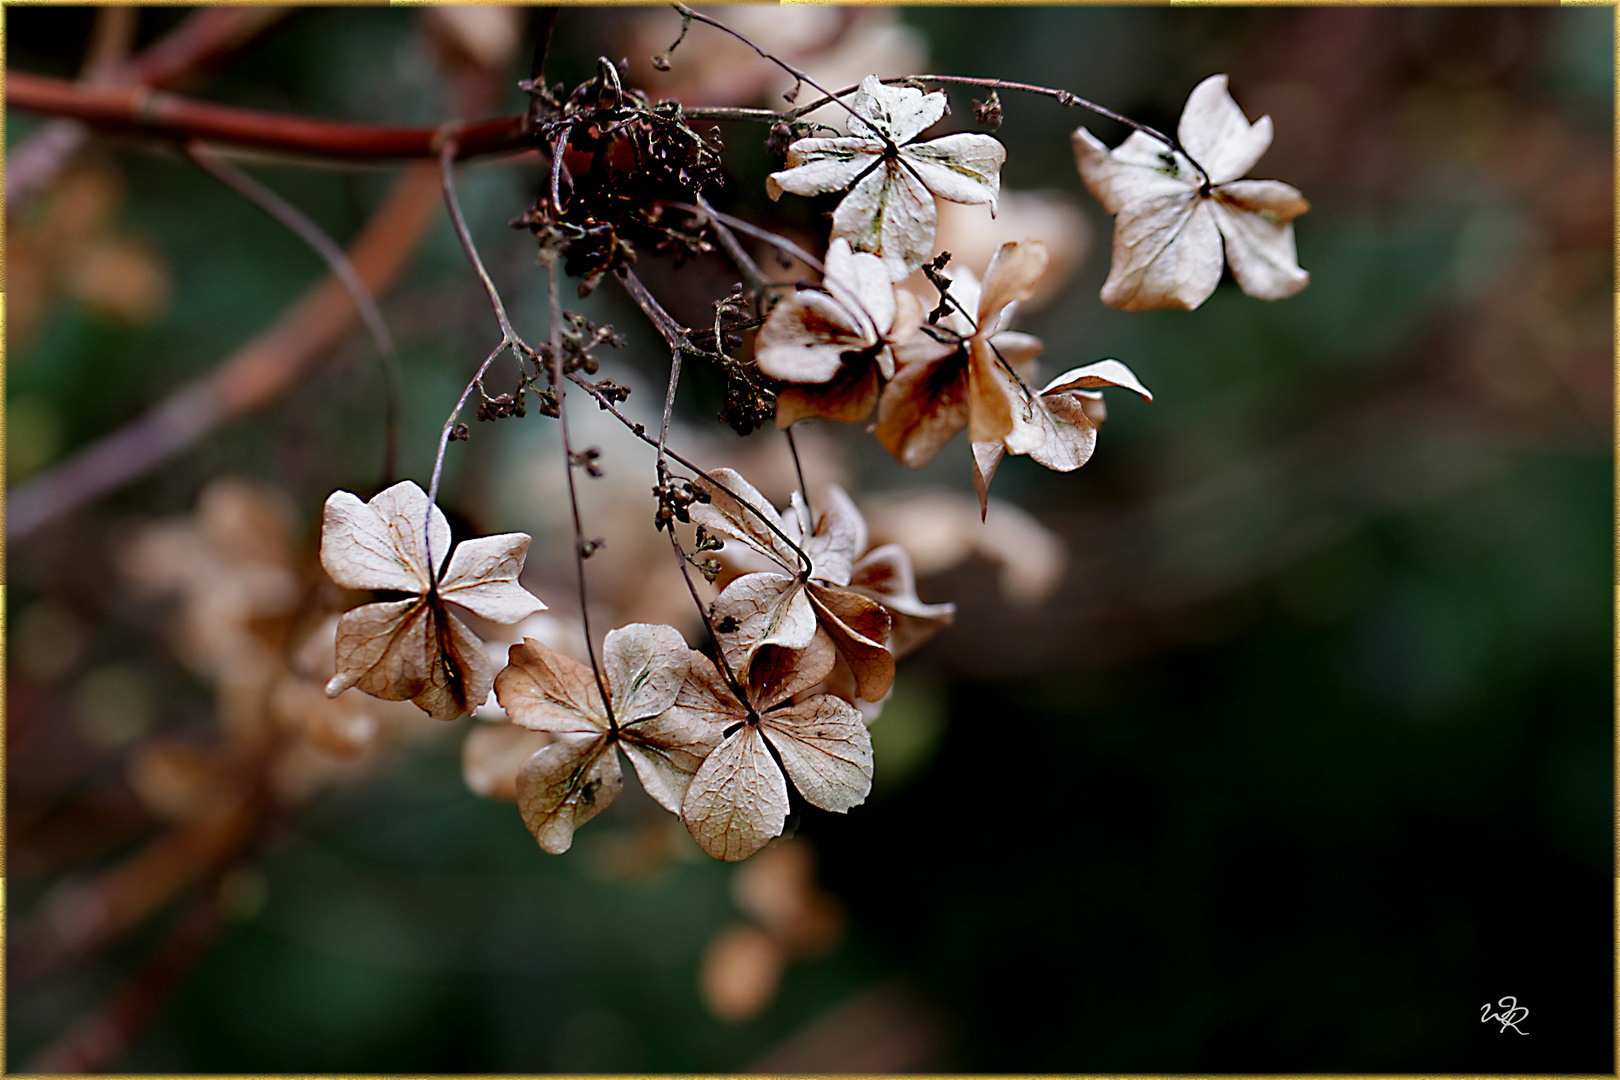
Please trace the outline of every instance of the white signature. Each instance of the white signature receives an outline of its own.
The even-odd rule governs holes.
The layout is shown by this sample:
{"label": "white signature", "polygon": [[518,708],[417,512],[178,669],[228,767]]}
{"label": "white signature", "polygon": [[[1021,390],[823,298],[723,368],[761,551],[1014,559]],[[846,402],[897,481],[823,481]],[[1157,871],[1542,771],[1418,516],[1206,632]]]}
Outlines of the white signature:
{"label": "white signature", "polygon": [[1491,1004],[1487,1002],[1482,1008],[1481,1023],[1496,1021],[1502,1023],[1498,1033],[1504,1032],[1510,1027],[1521,1035],[1528,1034],[1516,1025],[1527,1019],[1529,1012],[1528,1007],[1518,1006],[1516,997],[1504,996],[1496,1005],[1501,1011],[1494,1014],[1490,1013]]}

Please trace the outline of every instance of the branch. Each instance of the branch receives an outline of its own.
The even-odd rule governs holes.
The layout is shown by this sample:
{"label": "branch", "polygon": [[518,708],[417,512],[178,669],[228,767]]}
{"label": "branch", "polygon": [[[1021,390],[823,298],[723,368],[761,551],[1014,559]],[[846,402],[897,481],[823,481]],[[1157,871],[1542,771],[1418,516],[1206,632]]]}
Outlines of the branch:
{"label": "branch", "polygon": [[[310,368],[341,343],[353,323],[356,308],[340,283],[329,276],[305,293],[272,325],[226,359],[212,374],[178,391],[160,405],[18,488],[7,501],[7,531],[10,542],[26,539],[47,524],[123,486],[187,448],[224,423],[270,404],[291,389]],[[356,273],[373,295],[383,293],[402,271],[434,216],[440,190],[435,172],[430,168],[409,171],[348,252]]]}
{"label": "branch", "polygon": [[[6,106],[46,115],[71,117],[106,132],[152,136],[182,141],[200,140],[215,144],[331,160],[402,160],[437,158],[444,129],[404,128],[320,120],[217,105],[136,86],[85,86],[61,79],[7,70],[5,77]],[[524,131],[522,115],[483,120],[457,129],[458,159],[534,149],[534,143]]]}
{"label": "branch", "polygon": [[[196,11],[137,57],[113,64],[109,71],[101,60],[106,53],[92,44],[92,58],[86,62],[83,78],[87,82],[112,85],[140,84],[171,87],[238,48],[288,13],[288,9],[265,7],[218,7]],[[6,165],[5,201],[8,210],[15,210],[47,186],[82,147],[90,132],[78,120],[58,119],[48,122],[10,151]]]}

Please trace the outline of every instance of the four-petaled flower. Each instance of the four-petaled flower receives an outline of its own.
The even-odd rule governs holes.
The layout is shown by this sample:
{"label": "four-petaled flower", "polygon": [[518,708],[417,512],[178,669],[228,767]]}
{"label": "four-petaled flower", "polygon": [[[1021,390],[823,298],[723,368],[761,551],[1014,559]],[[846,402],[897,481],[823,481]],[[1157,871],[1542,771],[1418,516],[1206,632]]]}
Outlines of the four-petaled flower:
{"label": "four-petaled flower", "polygon": [[724,729],[701,712],[672,710],[688,677],[689,650],[679,631],[665,625],[634,624],[609,632],[604,640],[602,666],[611,715],[590,667],[561,655],[532,638],[510,648],[510,663],[495,681],[496,698],[516,725],[552,734],[554,740],[528,758],[517,774],[516,795],[524,821],[545,851],[558,855],[570,848],[575,830],[613,802],[623,787],[623,777],[616,748],[628,755],[646,792],[668,810],[679,814],[692,775],[721,740]]}
{"label": "four-petaled flower", "polygon": [[863,802],[871,790],[873,767],[871,740],[861,714],[846,701],[824,693],[787,705],[792,697],[814,687],[829,672],[831,656],[816,664],[800,663],[782,653],[774,656],[772,666],[781,668],[747,682],[742,700],[706,657],[692,652],[688,677],[670,713],[690,725],[725,732],[722,740],[693,775],[679,813],[690,832],[707,854],[729,862],[746,858],[783,831],[788,810],[788,778],[808,804],[841,813]]}
{"label": "four-petaled flower", "polygon": [[1111,270],[1100,295],[1105,303],[1130,312],[1167,307],[1194,309],[1210,296],[1220,279],[1224,238],[1225,258],[1244,293],[1266,300],[1292,296],[1307,285],[1310,275],[1298,266],[1291,220],[1310,208],[1296,188],[1274,180],[1239,180],[1259,159],[1272,142],[1272,125],[1268,116],[1251,125],[1228,93],[1226,75],[1206,78],[1191,93],[1176,132],[1185,155],[1139,131],[1111,152],[1083,126],[1072,135],[1077,164],[1086,185],[1109,212],[1117,214]]}
{"label": "four-petaled flower", "polygon": [[963,132],[920,144],[912,141],[944,116],[948,106],[944,94],[899,86],[886,86],[872,74],[849,99],[851,136],[801,139],[789,145],[786,169],[769,176],[766,189],[774,200],[784,191],[807,196],[851,188],[832,216],[832,237],[846,239],[854,249],[882,257],[893,280],[900,280],[931,256],[938,218],[933,196],[960,203],[996,203],[1005,148],[991,136]]}
{"label": "four-petaled flower", "polygon": [[[446,606],[456,604],[495,624],[515,624],[547,606],[516,584],[531,540],[527,534],[509,533],[464,541],[451,552],[451,536],[446,517],[413,481],[394,485],[365,503],[347,491],[334,492],[325,503],[320,559],[329,576],[343,588],[408,593],[407,599],[368,604],[343,614],[337,627],[336,674],[325,688],[332,698],[352,686],[383,700],[410,700],[436,719],[450,720],[484,703],[495,679],[495,667],[480,641]],[[436,575],[433,562],[445,568]]]}

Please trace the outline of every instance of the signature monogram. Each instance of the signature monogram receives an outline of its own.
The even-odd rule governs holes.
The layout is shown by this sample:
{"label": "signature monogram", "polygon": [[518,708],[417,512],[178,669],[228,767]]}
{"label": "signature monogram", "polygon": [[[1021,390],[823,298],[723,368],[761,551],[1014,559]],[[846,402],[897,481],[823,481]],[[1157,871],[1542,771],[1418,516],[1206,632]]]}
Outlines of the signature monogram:
{"label": "signature monogram", "polygon": [[1527,1019],[1529,1011],[1527,1007],[1519,1006],[1516,997],[1505,996],[1496,1004],[1500,1011],[1494,1014],[1490,1012],[1491,1004],[1487,1002],[1482,1008],[1481,1022],[1497,1021],[1501,1023],[1500,1034],[1510,1028],[1522,1035],[1528,1034],[1516,1025]]}

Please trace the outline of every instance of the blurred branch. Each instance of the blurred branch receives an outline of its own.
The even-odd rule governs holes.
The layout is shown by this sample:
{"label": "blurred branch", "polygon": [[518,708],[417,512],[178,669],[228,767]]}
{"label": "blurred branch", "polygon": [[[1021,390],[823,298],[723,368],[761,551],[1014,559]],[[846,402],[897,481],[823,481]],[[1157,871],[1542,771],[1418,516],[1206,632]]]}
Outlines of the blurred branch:
{"label": "blurred branch", "polygon": [[[436,158],[447,128],[406,128],[320,120],[210,104],[138,86],[92,86],[8,69],[5,76],[7,107],[49,115],[75,118],[103,131],[218,144],[335,160],[399,160]],[[532,141],[524,132],[522,115],[484,120],[455,129],[459,159],[533,149]]]}
{"label": "blurred branch", "polygon": [[[18,488],[8,501],[8,540],[22,541],[50,522],[121,487],[198,441],[218,426],[275,401],[295,385],[315,363],[338,346],[351,328],[357,310],[343,285],[329,275],[288,308],[276,322],[230,356],[212,374],[178,391],[157,407]],[[398,278],[433,218],[439,195],[437,173],[429,166],[408,171],[347,253],[358,279],[372,295],[381,294]]]}
{"label": "blurred branch", "polygon": [[45,1049],[30,1064],[29,1072],[46,1075],[103,1072],[124,1055],[134,1040],[201,956],[223,924],[218,895],[197,896],[147,966],[125,984],[103,1008],[85,1018]]}
{"label": "blurred branch", "polygon": [[[134,8],[100,8],[82,76],[85,83],[167,87],[186,82],[192,75],[229,55],[289,13],[287,8],[255,7],[210,7],[189,15],[173,30],[131,60],[126,58],[135,23]],[[47,186],[82,147],[90,130],[78,120],[58,119],[47,123],[19,144],[8,156],[5,189],[6,209],[11,212]]]}

